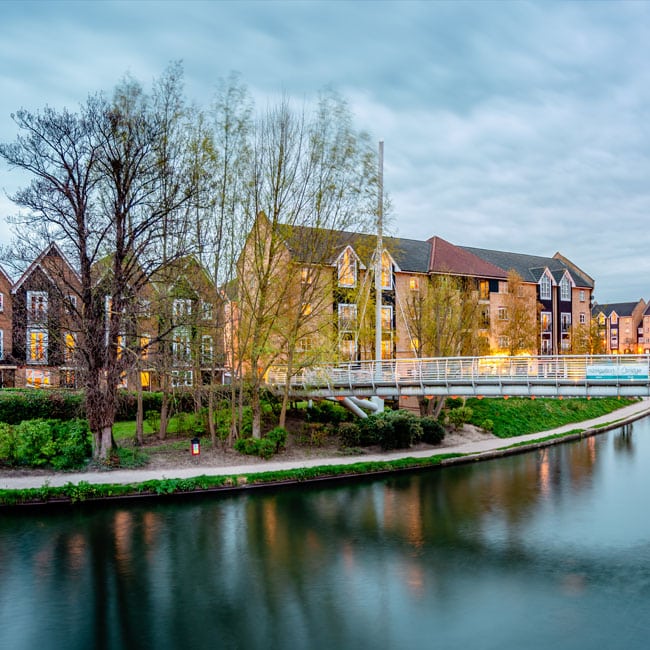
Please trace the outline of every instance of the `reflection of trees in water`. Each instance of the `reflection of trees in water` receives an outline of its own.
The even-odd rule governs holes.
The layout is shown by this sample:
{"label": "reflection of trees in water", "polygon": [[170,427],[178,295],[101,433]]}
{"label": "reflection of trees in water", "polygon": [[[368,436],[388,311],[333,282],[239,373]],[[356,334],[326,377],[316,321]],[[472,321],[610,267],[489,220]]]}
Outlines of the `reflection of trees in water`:
{"label": "reflection of trees in water", "polygon": [[635,451],[633,435],[633,424],[630,423],[625,425],[615,433],[613,441],[614,449],[618,452],[622,452],[632,456]]}

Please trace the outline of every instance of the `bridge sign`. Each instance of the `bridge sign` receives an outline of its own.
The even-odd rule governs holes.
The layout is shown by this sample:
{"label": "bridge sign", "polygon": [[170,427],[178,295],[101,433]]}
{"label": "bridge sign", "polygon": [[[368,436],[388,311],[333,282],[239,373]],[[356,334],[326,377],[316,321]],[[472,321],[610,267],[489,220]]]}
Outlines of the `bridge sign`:
{"label": "bridge sign", "polygon": [[649,380],[649,375],[648,366],[644,364],[625,364],[604,363],[602,364],[586,365],[586,380]]}

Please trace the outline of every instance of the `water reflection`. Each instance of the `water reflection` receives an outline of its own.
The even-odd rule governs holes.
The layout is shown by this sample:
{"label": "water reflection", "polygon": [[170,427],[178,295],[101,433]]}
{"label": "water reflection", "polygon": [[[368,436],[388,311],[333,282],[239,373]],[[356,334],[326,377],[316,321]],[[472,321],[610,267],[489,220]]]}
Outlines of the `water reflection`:
{"label": "water reflection", "polygon": [[644,515],[650,479],[650,426],[646,422],[574,443],[494,461],[335,487],[291,490],[149,507],[131,507],[41,516],[5,516],[0,524],[0,628],[9,648],[203,648],[374,648],[431,647],[432,638],[442,647],[594,647],[637,647],[646,632],[645,609],[650,603],[650,524]]}

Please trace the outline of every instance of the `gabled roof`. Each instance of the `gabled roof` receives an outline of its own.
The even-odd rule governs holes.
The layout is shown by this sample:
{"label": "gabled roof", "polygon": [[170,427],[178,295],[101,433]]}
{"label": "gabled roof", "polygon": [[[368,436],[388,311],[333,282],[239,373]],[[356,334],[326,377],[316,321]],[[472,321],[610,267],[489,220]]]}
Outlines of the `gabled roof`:
{"label": "gabled roof", "polygon": [[628,317],[633,315],[633,311],[638,307],[639,301],[633,302],[625,302],[605,304],[595,304],[592,309],[592,315],[596,315],[601,312],[608,318],[610,317],[612,313],[616,313],[618,317]]}
{"label": "gabled roof", "polygon": [[[372,262],[372,257],[376,249],[376,236],[346,231],[330,230],[299,226],[290,226],[282,225],[283,233],[288,250],[300,261],[309,263],[315,260],[332,265],[347,246],[351,246],[362,262],[368,267]],[[389,253],[399,268],[405,272],[427,273],[430,254],[430,243],[423,241],[391,237],[383,237],[383,246]]]}
{"label": "gabled roof", "polygon": [[55,279],[51,277],[50,273],[43,265],[44,260],[49,257],[57,257],[61,259],[76,280],[80,281],[79,276],[77,272],[67,259],[56,243],[51,243],[47,248],[42,251],[39,255],[29,266],[12,288],[12,293],[16,293],[25,281],[29,278],[36,268],[40,268],[43,273],[55,284]]}
{"label": "gabled roof", "polygon": [[481,258],[462,247],[456,246],[439,237],[435,236],[427,240],[431,245],[431,253],[429,265],[429,271],[437,273],[445,273],[495,279],[507,279],[507,272],[491,263]]}
{"label": "gabled roof", "polygon": [[506,271],[515,270],[524,281],[538,283],[546,268],[550,271],[557,283],[566,271],[568,271],[577,287],[593,288],[594,284],[591,278],[586,278],[578,272],[577,267],[565,263],[561,257],[547,257],[469,247],[461,247],[482,259]]}

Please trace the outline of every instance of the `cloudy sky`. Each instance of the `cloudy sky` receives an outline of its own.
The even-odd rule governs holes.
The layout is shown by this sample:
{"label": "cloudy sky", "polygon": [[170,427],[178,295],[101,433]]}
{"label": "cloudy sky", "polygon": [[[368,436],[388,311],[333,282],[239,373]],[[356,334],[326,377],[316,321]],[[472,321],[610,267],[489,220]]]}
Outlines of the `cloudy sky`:
{"label": "cloudy sky", "polygon": [[[650,299],[650,2],[380,2],[368,1],[158,2],[17,2],[0,0],[0,142],[13,141],[17,132],[10,115],[21,106],[34,111],[46,105],[75,108],[93,91],[111,89],[127,71],[147,85],[174,59],[184,61],[188,97],[207,107],[218,80],[237,70],[258,101],[283,92],[303,100],[329,84],[347,98],[360,126],[385,143],[385,186],[393,205],[393,232],[401,237],[424,239],[436,234],[456,244],[549,256],[559,250],[596,279],[596,298],[600,303]],[[11,234],[1,218],[16,211],[6,196],[26,180],[0,162],[0,242],[5,243]]]}

